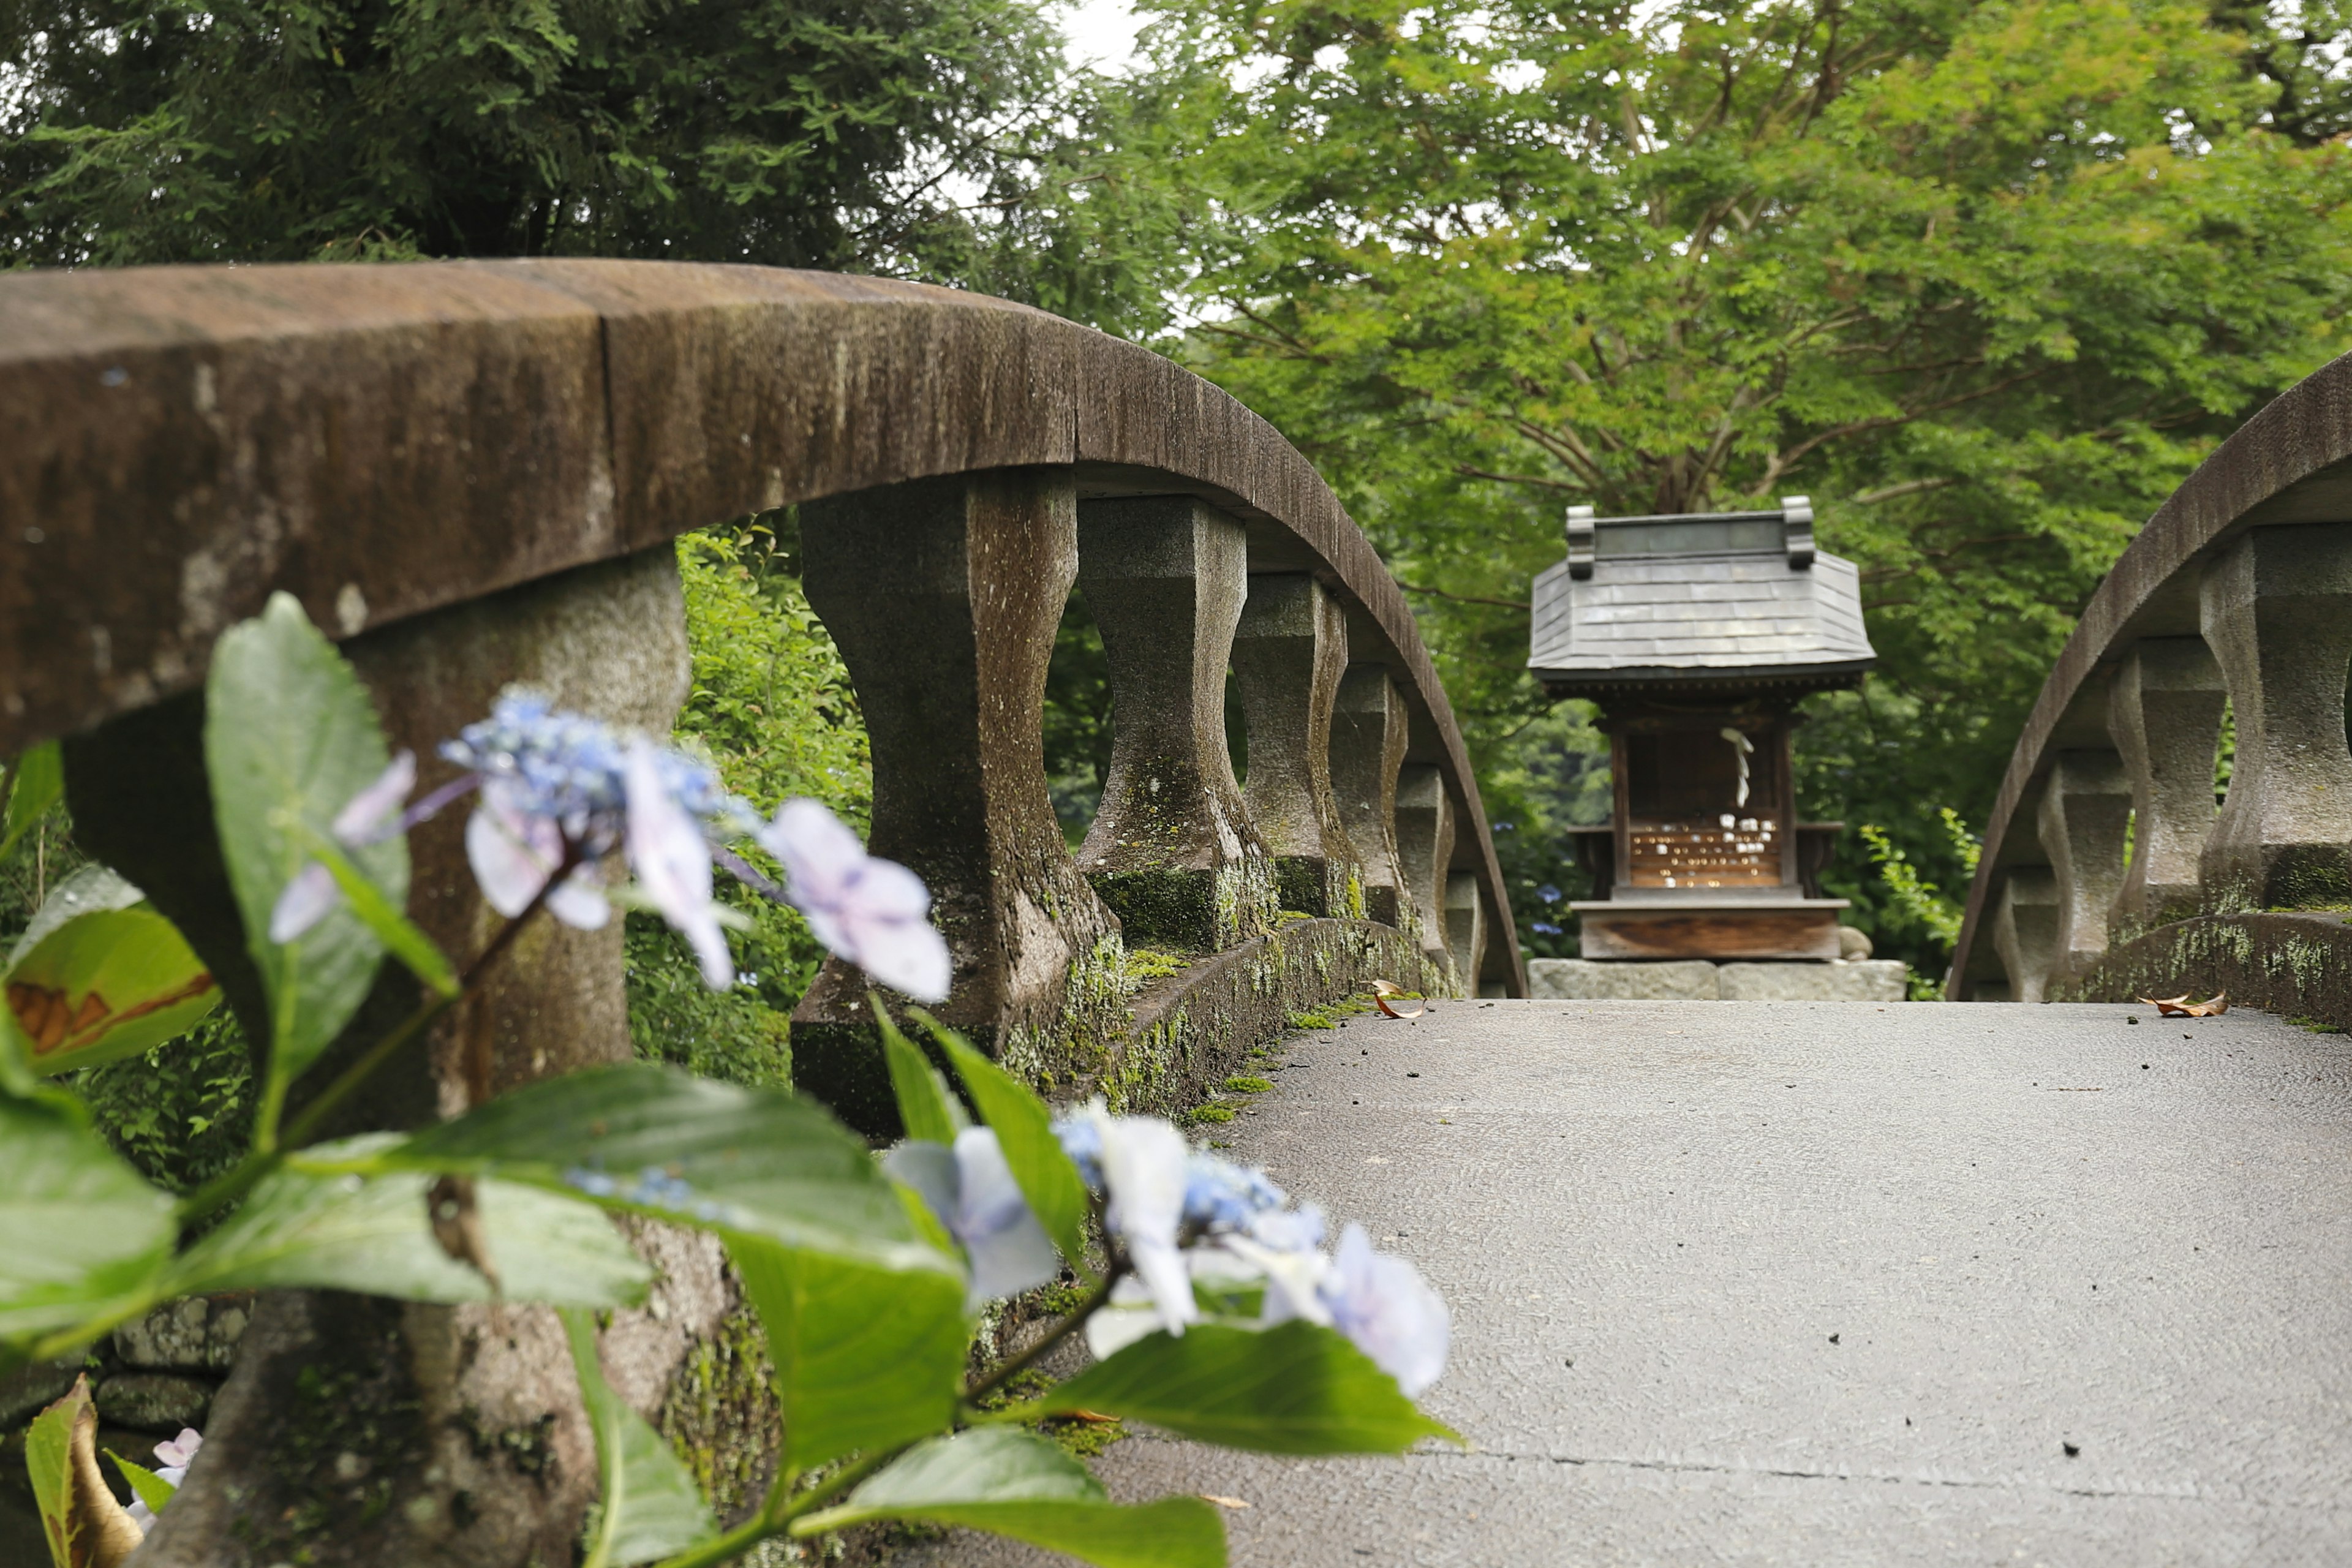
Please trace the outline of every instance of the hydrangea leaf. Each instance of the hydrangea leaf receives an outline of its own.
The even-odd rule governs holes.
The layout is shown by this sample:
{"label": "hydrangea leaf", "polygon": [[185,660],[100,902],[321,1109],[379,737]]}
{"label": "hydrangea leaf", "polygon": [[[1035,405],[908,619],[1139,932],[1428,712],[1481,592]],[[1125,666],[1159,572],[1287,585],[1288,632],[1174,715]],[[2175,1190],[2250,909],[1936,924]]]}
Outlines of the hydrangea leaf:
{"label": "hydrangea leaf", "polygon": [[1395,1381],[1342,1335],[1328,1328],[1296,1320],[1263,1331],[1207,1322],[1194,1324],[1180,1339],[1157,1331],[1050,1390],[1034,1406],[1042,1413],[1085,1409],[1144,1421],[1195,1439],[1232,1447],[1286,1454],[1401,1453],[1424,1436],[1462,1441],[1452,1430],[1423,1415],[1400,1391]]}
{"label": "hydrangea leaf", "polygon": [[900,1118],[903,1135],[907,1140],[949,1145],[970,1121],[938,1070],[896,1025],[877,998],[872,1004],[884,1045],[886,1061]]}
{"label": "hydrangea leaf", "polygon": [[26,1451],[28,1476],[55,1568],[98,1568],[120,1563],[141,1545],[143,1534],[110,1491],[97,1465],[95,1409],[86,1374],[78,1377],[70,1392],[39,1414],[27,1431]]}
{"label": "hydrangea leaf", "polygon": [[387,950],[431,990],[442,997],[455,1000],[462,988],[457,973],[438,946],[386,898],[383,891],[331,838],[317,837],[312,840],[313,857],[325,866],[352,909]]}
{"label": "hydrangea leaf", "polygon": [[101,1307],[148,1294],[170,1251],[175,1231],[171,1197],[144,1182],[90,1127],[81,1108],[59,1091],[45,1090],[23,1098],[0,1094],[0,1338],[69,1326],[95,1315]]}
{"label": "hydrangea leaf", "polygon": [[5,821],[0,823],[0,858],[5,858],[64,795],[64,783],[60,744],[52,739],[28,749],[19,759],[10,782]]}
{"label": "hydrangea leaf", "polygon": [[593,1318],[584,1310],[560,1309],[597,1452],[601,1485],[599,1513],[582,1561],[582,1568],[612,1568],[667,1556],[709,1540],[717,1533],[711,1512],[686,1466],[655,1429],[612,1389],[602,1371]]}
{"label": "hydrangea leaf", "polygon": [[[292,595],[274,594],[261,616],[231,628],[216,645],[206,689],[205,757],[221,847],[247,939],[272,1008],[272,1077],[291,1080],[313,1063],[363,1001],[383,956],[383,943],[345,900],[294,942],[279,945],[268,940],[273,910],[288,884],[313,858],[312,847],[352,798],[383,774],[388,752],[367,693],[350,666],[310,623]],[[405,903],[410,870],[405,840],[398,836],[352,850],[352,858],[395,909]]]}
{"label": "hydrangea leaf", "polygon": [[138,1500],[145,1505],[151,1513],[159,1515],[176,1493],[177,1488],[150,1468],[128,1458],[110,1448],[104,1451],[122,1475]]}
{"label": "hydrangea leaf", "polygon": [[1029,1433],[1002,1426],[983,1426],[919,1445],[857,1488],[843,1505],[809,1516],[794,1527],[794,1534],[812,1535],[869,1521],[890,1520],[976,1529],[1011,1537],[1108,1568],[1223,1568],[1226,1559],[1223,1525],[1213,1507],[1197,1497],[1170,1498],[1137,1507],[1111,1503],[1099,1482],[1054,1442]]}
{"label": "hydrangea leaf", "polygon": [[360,1166],[499,1177],[589,1199],[604,1206],[749,1236],[896,1270],[935,1270],[961,1279],[961,1264],[927,1239],[866,1146],[817,1104],[788,1091],[733,1086],[648,1064],[618,1064],[583,1070],[520,1089],[365,1156]]}
{"label": "hydrangea leaf", "polygon": [[5,982],[5,1009],[0,1019],[18,1058],[37,1073],[49,1074],[117,1059],[184,1034],[217,1004],[220,993],[209,972],[172,923],[144,902],[140,889],[103,868],[91,866],[74,873],[47,900],[12,952]]}
{"label": "hydrangea leaf", "polygon": [[893,1272],[739,1236],[729,1242],[746,1295],[761,1316],[776,1374],[789,1466],[804,1469],[852,1451],[882,1448],[948,1428],[960,1396],[970,1337],[962,1281],[942,1274]]}
{"label": "hydrangea leaf", "polygon": [[404,1173],[370,1177],[309,1168],[308,1160],[346,1161],[390,1140],[386,1134],[309,1150],[261,1183],[230,1219],[191,1248],[172,1272],[171,1293],[297,1287],[336,1289],[406,1300],[449,1303],[506,1298],[586,1307],[632,1306],[644,1300],[653,1274],[594,1205],[516,1183],[484,1181],[477,1185],[476,1203],[484,1251],[499,1277],[498,1290],[475,1268],[448,1256],[435,1237],[426,1208],[427,1175]]}
{"label": "hydrangea leaf", "polygon": [[1088,1207],[1086,1184],[1053,1131],[1051,1112],[1043,1100],[953,1031],[918,1010],[917,1015],[931,1028],[986,1124],[994,1130],[1010,1170],[1045,1231],[1076,1270],[1087,1272],[1084,1227]]}

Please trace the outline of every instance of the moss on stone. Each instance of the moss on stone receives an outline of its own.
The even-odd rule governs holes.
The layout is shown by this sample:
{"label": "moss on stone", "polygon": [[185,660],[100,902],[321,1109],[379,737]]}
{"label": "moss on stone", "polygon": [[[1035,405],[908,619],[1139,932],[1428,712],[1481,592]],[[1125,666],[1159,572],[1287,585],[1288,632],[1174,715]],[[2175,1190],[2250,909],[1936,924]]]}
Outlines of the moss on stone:
{"label": "moss on stone", "polygon": [[764,1333],[755,1311],[746,1303],[724,1317],[710,1335],[696,1342],[673,1379],[656,1424],[723,1519],[738,1518],[760,1502],[775,1466],[782,1417]]}
{"label": "moss on stone", "polygon": [[1230,1092],[1247,1094],[1260,1094],[1269,1092],[1276,1087],[1271,1081],[1264,1078],[1244,1075],[1237,1075],[1225,1079],[1222,1088]]}

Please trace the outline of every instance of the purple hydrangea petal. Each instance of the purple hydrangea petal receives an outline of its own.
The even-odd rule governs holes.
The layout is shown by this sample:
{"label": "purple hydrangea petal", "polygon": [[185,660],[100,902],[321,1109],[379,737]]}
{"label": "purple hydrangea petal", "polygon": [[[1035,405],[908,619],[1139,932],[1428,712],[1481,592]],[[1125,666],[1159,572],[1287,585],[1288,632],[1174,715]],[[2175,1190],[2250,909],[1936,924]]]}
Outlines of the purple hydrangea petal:
{"label": "purple hydrangea petal", "polygon": [[700,827],[674,797],[654,747],[641,741],[631,744],[625,763],[627,812],[626,841],[629,862],[642,889],[672,927],[684,935],[698,955],[706,984],[714,991],[726,989],[734,981],[731,956],[712,907],[713,876],[709,847]]}
{"label": "purple hydrangea petal", "polygon": [[514,792],[499,781],[491,781],[467,820],[465,837],[468,862],[488,901],[509,920],[519,916],[532,903],[564,854],[561,831],[551,820],[522,810],[513,797]]}
{"label": "purple hydrangea petal", "polygon": [[1443,1373],[1450,1345],[1450,1323],[1444,1301],[1408,1260],[1375,1252],[1362,1226],[1350,1224],[1342,1234],[1330,1274],[1321,1289],[1333,1325],[1392,1377],[1408,1397],[1416,1397]]}
{"label": "purple hydrangea petal", "polygon": [[325,864],[313,860],[305,865],[287,885],[272,910],[268,931],[269,941],[281,944],[290,942],[306,933],[342,900],[341,891]]}
{"label": "purple hydrangea petal", "polygon": [[1059,1271],[1059,1256],[1012,1173],[994,1130],[973,1126],[959,1132],[953,1146],[960,1188],[950,1228],[967,1251],[972,1268],[969,1305],[973,1307],[1054,1279]]}
{"label": "purple hydrangea petal", "polygon": [[1134,1269],[1150,1291],[1163,1328],[1175,1336],[1198,1317],[1188,1272],[1176,1241],[1181,1224],[1190,1151],[1179,1131],[1166,1122],[1146,1118],[1111,1117],[1097,1104],[1085,1112],[1099,1121],[1102,1167],[1108,1200],[1105,1219],[1126,1250]]}
{"label": "purple hydrangea petal", "polygon": [[416,762],[414,752],[404,749],[395,754],[381,774],[349,801],[332,820],[332,836],[349,847],[375,841],[387,824],[397,824],[401,808],[415,784]]}
{"label": "purple hydrangea petal", "polygon": [[919,877],[900,864],[869,856],[856,836],[819,802],[800,797],[784,803],[755,836],[786,869],[786,898],[805,916],[812,932],[831,952],[866,971],[874,980],[923,1002],[943,1002],[950,990],[953,963],[943,938],[927,919],[930,900]]}

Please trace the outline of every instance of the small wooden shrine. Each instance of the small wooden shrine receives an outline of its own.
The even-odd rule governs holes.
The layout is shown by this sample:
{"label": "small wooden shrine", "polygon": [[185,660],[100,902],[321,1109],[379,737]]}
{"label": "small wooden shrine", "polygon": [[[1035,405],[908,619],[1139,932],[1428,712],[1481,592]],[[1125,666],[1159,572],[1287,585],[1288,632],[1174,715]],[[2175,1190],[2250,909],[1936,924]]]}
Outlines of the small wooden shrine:
{"label": "small wooden shrine", "polygon": [[1847,900],[1823,898],[1817,877],[1843,825],[1795,823],[1790,742],[1800,700],[1815,691],[1855,685],[1875,658],[1864,626],[1855,566],[1815,550],[1809,499],[1788,496],[1779,510],[1597,519],[1590,507],[1569,509],[1567,558],[1534,580],[1530,669],[1552,697],[1592,699],[1611,740],[1615,811],[1609,827],[1579,830],[1578,847],[1596,896],[1570,905],[1580,917],[1585,959],[1838,959],[1838,914]]}

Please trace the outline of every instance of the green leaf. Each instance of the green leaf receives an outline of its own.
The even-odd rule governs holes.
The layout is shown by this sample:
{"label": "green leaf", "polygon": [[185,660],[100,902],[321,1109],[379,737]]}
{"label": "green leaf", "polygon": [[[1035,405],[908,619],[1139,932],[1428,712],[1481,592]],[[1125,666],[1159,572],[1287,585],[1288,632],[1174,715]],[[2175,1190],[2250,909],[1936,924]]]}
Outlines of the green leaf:
{"label": "green leaf", "polygon": [[37,1416],[26,1433],[26,1463],[32,1490],[55,1568],[92,1568],[100,1562],[119,1563],[140,1545],[142,1533],[106,1486],[98,1467],[95,1443],[96,1415],[86,1375],[78,1376],[72,1390]]}
{"label": "green leaf", "polygon": [[1425,1436],[1462,1441],[1452,1430],[1423,1415],[1399,1390],[1395,1381],[1339,1332],[1295,1319],[1264,1331],[1199,1322],[1179,1339],[1158,1331],[1055,1387],[1032,1407],[1043,1413],[1086,1409],[1141,1420],[1196,1439],[1231,1447],[1285,1454],[1401,1453]]}
{"label": "green leaf", "polygon": [[41,1412],[26,1431],[26,1448],[27,1468],[36,1507],[43,1524],[54,1568],[72,1568],[74,1525],[71,1450],[73,1429],[82,1410],[90,1406],[86,1375],[79,1376],[72,1390],[62,1399]]}
{"label": "green leaf", "polygon": [[[300,1075],[331,1042],[363,1000],[379,964],[383,945],[348,901],[336,907],[294,943],[274,944],[268,937],[272,911],[287,885],[314,857],[312,847],[350,799],[382,774],[389,757],[368,696],[350,666],[312,626],[291,595],[278,593],[261,616],[231,629],[216,646],[206,691],[205,754],[221,846],[253,957],[268,991],[273,1022],[271,1075],[281,1083]],[[393,905],[404,904],[410,874],[406,842],[397,837],[352,851],[357,866]]]}
{"label": "green leaf", "polygon": [[619,1064],[582,1070],[518,1089],[365,1157],[363,1168],[457,1173],[524,1182],[614,1208],[772,1240],[892,1269],[935,1270],[961,1277],[961,1264],[923,1237],[898,1190],[880,1173],[866,1145],[814,1102],[782,1090],[733,1086],[646,1064]]}
{"label": "green leaf", "polygon": [[950,1029],[918,1009],[914,1015],[924,1021],[945,1050],[984,1122],[995,1131],[1010,1171],[1047,1233],[1075,1269],[1087,1275],[1084,1225],[1089,1205],[1086,1184],[1053,1131],[1051,1112],[1042,1100]]}
{"label": "green leaf", "polygon": [[711,1514],[689,1471],[654,1427],[616,1395],[603,1374],[593,1315],[575,1309],[560,1309],[597,1449],[601,1486],[601,1510],[581,1568],[614,1568],[666,1556],[710,1539],[717,1533]]}
{"label": "green leaf", "polygon": [[208,970],[169,921],[145,904],[139,889],[102,867],[85,867],[58,887],[15,946],[5,978],[5,1008],[0,1021],[20,1059],[45,1075],[113,1060],[184,1034],[218,1004],[219,991]]}
{"label": "green leaf", "polygon": [[919,1048],[898,1027],[877,998],[872,1003],[884,1044],[886,1059],[906,1139],[950,1145],[969,1121],[942,1077]]}
{"label": "green leaf", "polygon": [[331,837],[312,836],[312,855],[327,868],[353,911],[383,946],[427,987],[445,999],[455,999],[462,988],[456,972],[436,943],[401,912]]}
{"label": "green leaf", "polygon": [[1200,1498],[1171,1498],[1132,1508],[1110,1503],[1100,1483],[1054,1442],[1032,1434],[1003,1426],[986,1426],[923,1443],[856,1489],[843,1505],[810,1515],[793,1526],[793,1535],[813,1535],[874,1520],[891,1519],[987,1531],[1057,1551],[1108,1568],[1222,1568],[1226,1561],[1222,1522],[1213,1506]]}
{"label": "green leaf", "polygon": [[25,1099],[0,1095],[0,1338],[66,1327],[97,1315],[103,1308],[147,1294],[172,1247],[175,1230],[172,1199],[133,1172],[89,1125],[86,1112],[60,1090],[44,1090]]}
{"label": "green leaf", "polygon": [[149,1468],[108,1449],[106,1453],[124,1477],[138,1500],[145,1504],[150,1512],[159,1516],[176,1492],[177,1488]]}
{"label": "green leaf", "polygon": [[[305,1287],[343,1289],[406,1300],[450,1303],[491,1300],[494,1293],[479,1271],[449,1257],[435,1237],[425,1205],[430,1177],[411,1173],[368,1177],[309,1168],[313,1155],[332,1166],[392,1141],[392,1135],[378,1134],[306,1151],[259,1184],[234,1216],[191,1248],[172,1271],[171,1295],[232,1289]],[[511,1182],[482,1181],[475,1197],[485,1247],[505,1299],[589,1307],[626,1306],[643,1301],[653,1275],[598,1208],[587,1203]]]}
{"label": "green leaf", "polygon": [[761,1318],[777,1378],[788,1467],[803,1470],[849,1452],[884,1448],[949,1427],[960,1394],[970,1339],[962,1282],[945,1275],[897,1273],[739,1236],[729,1242],[745,1292]]}
{"label": "green leaf", "polygon": [[0,822],[0,858],[5,858],[63,795],[64,784],[60,744],[53,739],[30,748],[17,762],[8,795],[5,822]]}

